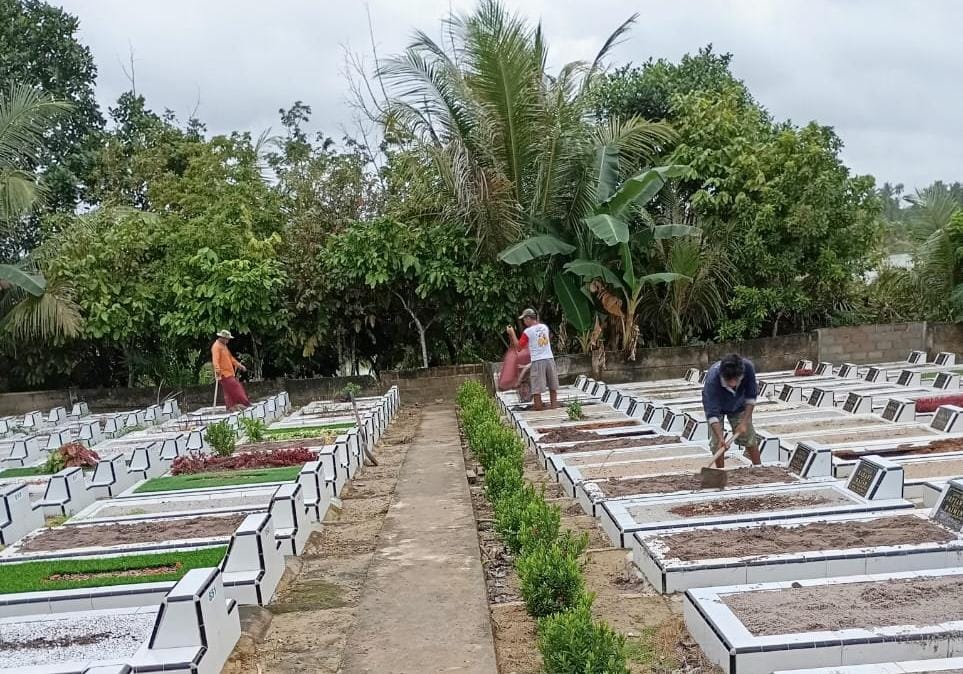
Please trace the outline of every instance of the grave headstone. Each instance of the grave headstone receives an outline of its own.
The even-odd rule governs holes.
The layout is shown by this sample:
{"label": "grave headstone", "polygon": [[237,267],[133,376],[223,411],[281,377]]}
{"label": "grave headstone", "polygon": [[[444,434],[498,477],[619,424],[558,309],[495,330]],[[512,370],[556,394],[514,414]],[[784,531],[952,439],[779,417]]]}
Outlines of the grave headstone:
{"label": "grave headstone", "polygon": [[911,370],[902,370],[897,380],[897,385],[903,386],[919,385],[921,376],[920,372],[915,372]]}
{"label": "grave headstone", "polygon": [[908,358],[908,362],[912,364],[921,364],[926,362],[926,353],[927,352],[923,351],[916,350],[911,352]]}
{"label": "grave headstone", "polygon": [[959,374],[948,372],[941,372],[934,378],[933,388],[940,390],[949,390],[959,388]]}
{"label": "grave headstone", "polygon": [[860,404],[862,396],[854,392],[849,392],[843,406],[843,411],[849,413],[856,413],[857,409]]}
{"label": "grave headstone", "polygon": [[880,367],[869,367],[866,374],[864,378],[865,381],[871,383],[875,383],[879,381],[883,371]]}
{"label": "grave headstone", "polygon": [[930,426],[935,430],[948,433],[960,430],[960,419],[963,412],[963,408],[951,405],[944,405],[939,407],[932,421]]}
{"label": "grave headstone", "polygon": [[955,354],[951,352],[940,352],[936,357],[934,361],[936,365],[941,366],[955,365]]}
{"label": "grave headstone", "polygon": [[951,480],[947,485],[935,507],[932,516],[933,520],[955,531],[963,531],[963,480]]}
{"label": "grave headstone", "polygon": [[861,458],[856,468],[850,476],[846,488],[855,494],[868,500],[897,499],[902,497],[903,481],[903,469],[901,465],[876,455],[872,455]]}

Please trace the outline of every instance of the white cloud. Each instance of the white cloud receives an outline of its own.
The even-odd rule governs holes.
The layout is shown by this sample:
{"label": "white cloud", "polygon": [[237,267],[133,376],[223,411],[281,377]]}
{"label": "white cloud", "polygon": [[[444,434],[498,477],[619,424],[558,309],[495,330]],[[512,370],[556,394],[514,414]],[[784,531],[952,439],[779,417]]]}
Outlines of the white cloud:
{"label": "white cloud", "polygon": [[[513,0],[509,3],[531,19],[541,19],[553,48],[552,63],[591,58],[608,33],[635,10],[641,16],[629,39],[616,49],[613,61],[643,61],[651,56],[675,59],[710,42],[734,55],[734,70],[777,118],[790,118],[800,124],[813,119],[836,127],[845,143],[844,157],[854,170],[913,187],[938,179],[961,180],[958,160],[963,154],[963,98],[959,86],[959,64],[963,62],[963,40],[959,40],[963,4],[950,0],[905,3],[894,0],[683,0],[655,2]],[[92,49],[99,68],[98,97],[105,108],[129,85],[122,68],[133,45],[138,87],[155,110],[170,106],[183,118],[199,103],[198,114],[214,132],[277,126],[277,109],[300,99],[314,107],[314,126],[336,137],[352,122],[343,72],[343,45],[368,52],[366,4],[341,0],[203,0],[60,0],[60,4],[81,19],[81,37]],[[471,8],[471,0],[370,0],[370,9],[381,56],[401,50],[416,27],[436,36],[446,12]]]}

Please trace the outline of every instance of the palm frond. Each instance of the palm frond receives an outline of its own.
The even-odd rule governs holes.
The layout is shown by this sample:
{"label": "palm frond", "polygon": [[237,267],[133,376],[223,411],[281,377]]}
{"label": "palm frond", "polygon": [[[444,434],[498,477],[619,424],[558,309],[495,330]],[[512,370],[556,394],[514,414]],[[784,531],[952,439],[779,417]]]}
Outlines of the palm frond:
{"label": "palm frond", "polygon": [[15,342],[39,341],[44,342],[60,342],[78,337],[81,332],[83,322],[80,311],[69,290],[63,287],[54,287],[39,296],[25,295],[13,296],[14,302],[0,320],[0,330]]}
{"label": "palm frond", "polygon": [[589,68],[588,75],[584,81],[586,86],[590,85],[592,77],[599,71],[605,58],[612,49],[619,44],[631,28],[638,18],[639,14],[635,13],[626,20],[606,39]]}

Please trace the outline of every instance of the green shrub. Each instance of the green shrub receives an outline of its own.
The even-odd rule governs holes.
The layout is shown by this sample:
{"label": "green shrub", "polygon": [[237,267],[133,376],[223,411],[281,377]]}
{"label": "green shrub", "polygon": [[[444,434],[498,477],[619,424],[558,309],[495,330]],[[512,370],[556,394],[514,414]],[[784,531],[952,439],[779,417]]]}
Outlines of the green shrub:
{"label": "green shrub", "polygon": [[537,546],[547,546],[556,542],[559,535],[561,520],[560,509],[556,506],[548,504],[541,493],[537,492],[531,485],[525,484],[521,490],[504,496],[495,506],[495,528],[513,555]]}
{"label": "green shrub", "polygon": [[457,396],[457,402],[460,407],[464,407],[469,401],[489,397],[487,391],[481,383],[477,381],[466,381],[459,389]]}
{"label": "green shrub", "polygon": [[241,417],[240,422],[244,429],[245,434],[249,441],[254,442],[262,442],[265,437],[266,424],[262,421],[258,419],[242,418]]}
{"label": "green shrub", "polygon": [[357,398],[363,388],[358,384],[353,382],[349,382],[341,389],[340,398],[343,402],[350,402],[353,398]]}
{"label": "green shrub", "polygon": [[233,454],[236,444],[237,435],[234,429],[225,420],[208,425],[205,434],[205,439],[217,454],[221,456],[227,456]]}
{"label": "green shrub", "polygon": [[613,630],[603,622],[593,622],[591,611],[591,597],[584,597],[574,608],[540,619],[538,626],[538,642],[547,674],[630,674],[626,664],[625,643],[624,637]]}
{"label": "green shrub", "polygon": [[581,420],[584,416],[581,402],[576,400],[568,404],[566,410],[568,418],[573,421]]}
{"label": "green shrub", "polygon": [[540,495],[532,485],[524,484],[521,490],[507,495],[494,505],[494,523],[495,529],[510,551],[516,554],[522,549],[519,538],[519,533],[526,519],[528,506],[538,500],[542,500]]}
{"label": "green shrub", "polygon": [[502,498],[521,490],[525,484],[521,462],[511,457],[499,457],[485,474],[485,487],[486,495],[492,504],[496,507]]}
{"label": "green shrub", "polygon": [[579,558],[563,545],[556,543],[549,546],[536,546],[526,550],[516,561],[522,596],[529,614],[536,619],[567,610],[575,605],[583,598],[584,582]]}

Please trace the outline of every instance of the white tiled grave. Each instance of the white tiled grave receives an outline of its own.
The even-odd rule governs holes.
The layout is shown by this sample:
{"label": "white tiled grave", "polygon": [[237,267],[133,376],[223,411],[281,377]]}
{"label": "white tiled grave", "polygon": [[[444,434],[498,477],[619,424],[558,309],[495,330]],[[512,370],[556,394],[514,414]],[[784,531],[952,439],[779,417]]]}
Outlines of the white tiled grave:
{"label": "white tiled grave", "polygon": [[680,444],[654,445],[644,448],[553,455],[549,456],[547,471],[558,481],[567,495],[575,498],[577,491],[577,486],[582,480],[622,475],[625,470],[640,463],[643,471],[651,461],[667,459],[687,460],[702,457],[704,465],[711,456],[708,447],[699,444],[679,443]]}
{"label": "white tiled grave", "polygon": [[[628,547],[635,532],[667,531],[680,528],[744,522],[777,522],[795,517],[912,509],[914,504],[899,497],[902,491],[902,472],[897,465],[878,457],[867,457],[845,486],[834,482],[792,484],[738,488],[708,493],[693,493],[666,496],[652,495],[626,499],[600,502],[596,509],[602,528],[615,546]],[[715,502],[752,498],[751,506],[736,514],[715,513],[704,516],[688,516],[671,511],[678,508],[708,506]],[[792,499],[810,499],[812,503],[799,506],[792,505]],[[788,505],[780,507],[779,501],[789,501]]]}
{"label": "white tiled grave", "polygon": [[811,524],[834,523],[853,523],[907,516],[930,521],[952,533],[954,538],[946,542],[903,543],[886,546],[858,546],[787,553],[732,555],[682,561],[670,554],[671,535],[694,530],[690,529],[634,534],[632,547],[633,564],[661,593],[671,593],[693,588],[856,575],[944,568],[963,566],[963,538],[959,535],[963,522],[963,482],[954,482],[944,490],[942,497],[934,510],[894,511],[798,518],[777,522],[753,522],[702,527],[697,529],[710,539],[718,531],[751,531],[767,527],[794,528]]}
{"label": "white tiled grave", "polygon": [[[939,619],[940,605],[937,601],[932,608],[934,620],[928,623],[878,626],[869,624],[860,627],[835,630],[808,631],[801,625],[799,631],[763,636],[753,635],[725,603],[727,598],[745,593],[791,591],[796,588],[835,587],[850,584],[866,584],[868,591],[884,592],[887,581],[945,579],[963,581],[963,571],[960,567],[898,573],[887,573],[694,589],[686,590],[683,602],[683,612],[687,629],[707,657],[728,674],[769,674],[777,670],[846,666],[907,660],[948,658],[963,655],[963,615]],[[963,591],[963,582],[957,582],[954,587]]]}
{"label": "white tiled grave", "polygon": [[[126,604],[122,594],[116,594],[122,607],[51,613],[47,605],[39,604],[36,613],[0,618],[0,672],[14,674],[75,674],[79,672],[108,671],[112,673],[162,671],[177,674],[219,674],[240,635],[240,624],[236,602],[226,599],[219,570],[214,569],[192,569],[171,588],[161,603],[141,606]],[[143,595],[136,593],[129,596],[136,600]]]}
{"label": "white tiled grave", "polygon": [[963,657],[954,657],[928,660],[913,660],[872,664],[868,665],[851,665],[827,667],[807,668],[788,670],[780,670],[772,674],[938,674],[942,673],[951,674],[958,674],[963,671]]}
{"label": "white tiled grave", "polygon": [[[284,553],[275,532],[271,514],[266,512],[247,514],[231,534],[188,538],[184,537],[130,544],[92,545],[54,550],[25,551],[21,548],[46,530],[41,529],[0,552],[0,575],[5,571],[5,565],[31,561],[106,557],[117,558],[122,556],[193,550],[226,545],[228,549],[220,566],[228,597],[243,605],[265,605],[272,598],[285,568]],[[136,523],[151,522],[148,518],[141,517],[135,520],[127,519],[114,521],[106,520],[65,524],[61,529],[83,529],[93,527],[123,527]],[[63,593],[52,591],[43,593],[51,603],[56,603]],[[156,518],[168,522],[199,517],[198,513],[180,517]],[[207,514],[199,515],[212,520],[232,513]],[[1,603],[5,595],[0,595]]]}
{"label": "white tiled grave", "polygon": [[[636,498],[647,494],[628,494],[620,496],[606,496],[603,483],[610,479],[638,479],[657,475],[664,476],[687,474],[691,475],[703,467],[697,464],[693,466],[691,458],[684,460],[690,463],[684,470],[673,465],[672,471],[656,472],[661,462],[653,461],[635,462],[598,467],[588,466],[562,474],[573,483],[574,494],[585,512],[594,516],[598,514],[598,505],[603,501],[612,501]],[[763,488],[770,485],[797,483],[804,480],[809,483],[833,481],[831,452],[826,448],[816,448],[801,444],[797,449],[788,465],[774,463],[762,465],[769,467],[781,467],[786,469],[785,479],[751,485],[752,489]],[[737,450],[726,454],[726,469],[747,468],[752,464]],[[663,492],[660,495],[678,495],[716,492],[701,489]],[[706,447],[701,459],[706,466],[705,458],[711,458],[711,451]],[[751,487],[738,487],[730,486],[729,490]],[[649,492],[648,496],[657,495]]]}

